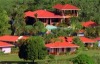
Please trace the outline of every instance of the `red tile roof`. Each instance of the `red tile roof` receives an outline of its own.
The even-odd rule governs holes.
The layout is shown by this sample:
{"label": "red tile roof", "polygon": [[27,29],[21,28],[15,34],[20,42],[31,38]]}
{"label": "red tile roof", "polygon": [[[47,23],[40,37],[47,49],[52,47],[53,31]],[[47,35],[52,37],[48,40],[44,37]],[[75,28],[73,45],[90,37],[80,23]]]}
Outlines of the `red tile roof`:
{"label": "red tile roof", "polygon": [[98,25],[94,22],[90,20],[91,21],[83,22],[82,21],[82,26],[87,27],[91,27],[96,26]]}
{"label": "red tile roof", "polygon": [[53,6],[53,8],[60,9],[62,9],[63,5],[61,4],[55,4],[57,5]]}
{"label": "red tile roof", "polygon": [[5,42],[1,42],[0,40],[0,47],[10,47],[15,45],[13,45]]}
{"label": "red tile roof", "polygon": [[44,10],[38,10],[34,11],[33,12],[31,11],[25,12],[25,17],[33,17],[34,18],[37,13],[37,18],[61,18],[63,17],[59,15],[55,15],[54,13]]}
{"label": "red tile roof", "polygon": [[67,37],[67,41],[71,43],[73,42],[73,37]]}
{"label": "red tile roof", "polygon": [[95,38],[95,40],[99,40],[100,42],[100,37],[96,37],[98,38]]}
{"label": "red tile roof", "polygon": [[85,37],[80,37],[80,40],[84,43],[94,43],[97,42],[93,39],[92,39]]}
{"label": "red tile roof", "polygon": [[[93,39],[92,39],[82,36],[83,37],[79,37],[82,42],[85,43],[95,43],[97,41]],[[65,37],[67,38],[63,37],[59,37],[60,40],[61,38],[62,42],[66,42],[71,43],[73,42],[73,37]],[[99,38],[98,37],[98,39],[99,39]]]}
{"label": "red tile roof", "polygon": [[72,43],[73,39],[73,37],[62,37],[64,36],[58,38],[60,39],[64,42],[67,42]]}
{"label": "red tile roof", "polygon": [[84,33],[85,30],[79,30],[78,33]]}
{"label": "red tile roof", "polygon": [[3,41],[14,42],[18,39],[19,36],[16,36],[7,35],[3,36],[0,36],[0,41]]}
{"label": "red tile roof", "polygon": [[79,8],[70,4],[60,5],[62,4],[58,4],[53,7],[54,8],[61,10],[81,10]]}
{"label": "red tile roof", "polygon": [[15,36],[7,35],[3,35],[5,36],[0,36],[0,41],[4,41],[11,42],[15,42],[19,40],[20,39],[27,39],[29,37],[25,36]]}
{"label": "red tile roof", "polygon": [[44,45],[48,48],[69,48],[78,47],[80,47],[76,45],[71,43],[65,42],[54,42],[56,43],[51,43]]}
{"label": "red tile roof", "polygon": [[31,17],[34,17],[34,13],[31,11],[27,11],[26,13],[25,11],[25,16],[23,17],[29,17],[27,16]]}

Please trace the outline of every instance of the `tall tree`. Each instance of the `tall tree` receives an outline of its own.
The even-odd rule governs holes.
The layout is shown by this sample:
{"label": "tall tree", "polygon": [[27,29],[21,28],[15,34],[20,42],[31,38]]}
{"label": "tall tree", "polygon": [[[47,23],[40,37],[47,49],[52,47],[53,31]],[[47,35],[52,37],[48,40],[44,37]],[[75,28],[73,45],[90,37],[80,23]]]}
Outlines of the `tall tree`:
{"label": "tall tree", "polygon": [[10,25],[8,24],[9,18],[6,11],[2,9],[0,9],[0,35],[4,35],[8,33],[9,31]]}
{"label": "tall tree", "polygon": [[25,30],[25,24],[26,26],[24,16],[24,12],[27,8],[27,6],[21,5],[19,5],[21,6],[17,5],[14,12],[15,12],[15,14],[13,26],[14,32],[15,30],[14,34],[19,35],[21,35],[21,32],[22,34]]}
{"label": "tall tree", "polygon": [[71,28],[75,31],[74,32],[80,31],[78,30],[82,29],[82,26],[78,19],[73,17],[74,18],[71,18],[70,24]]}
{"label": "tall tree", "polygon": [[[44,59],[46,55],[47,52],[45,47],[44,44],[45,44],[43,39],[41,38],[43,37],[37,36],[33,37],[31,37],[25,41],[21,41],[22,43],[19,47],[19,57],[23,59],[35,61],[33,60],[37,59]],[[21,50],[25,49],[24,50],[24,51]],[[26,53],[23,53],[24,52]]]}

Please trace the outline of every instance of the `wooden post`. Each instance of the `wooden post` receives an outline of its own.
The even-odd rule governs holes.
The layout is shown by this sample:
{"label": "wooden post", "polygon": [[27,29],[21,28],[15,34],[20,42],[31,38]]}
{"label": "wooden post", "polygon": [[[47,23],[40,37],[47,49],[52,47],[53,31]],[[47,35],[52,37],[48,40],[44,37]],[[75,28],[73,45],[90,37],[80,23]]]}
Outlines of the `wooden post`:
{"label": "wooden post", "polygon": [[55,49],[51,48],[52,53],[55,51],[53,50]]}
{"label": "wooden post", "polygon": [[64,53],[66,53],[66,48],[64,48]]}
{"label": "wooden post", "polygon": [[50,25],[52,25],[52,21],[50,17]]}
{"label": "wooden post", "polygon": [[75,10],[73,10],[74,14],[73,16],[75,16]]}
{"label": "wooden post", "polygon": [[46,22],[48,25],[48,18],[46,18]]}
{"label": "wooden post", "polygon": [[77,13],[77,18],[78,16],[78,10],[76,11]]}

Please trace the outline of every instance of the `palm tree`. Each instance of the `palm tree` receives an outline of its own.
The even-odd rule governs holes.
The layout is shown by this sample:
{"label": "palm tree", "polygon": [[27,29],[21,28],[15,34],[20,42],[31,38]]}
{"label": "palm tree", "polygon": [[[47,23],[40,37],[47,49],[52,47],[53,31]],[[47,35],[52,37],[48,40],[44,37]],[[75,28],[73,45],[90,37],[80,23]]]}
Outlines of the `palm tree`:
{"label": "palm tree", "polygon": [[77,20],[79,19],[73,18],[71,20],[71,24],[70,25],[72,29],[76,32],[80,30],[81,28],[82,30],[82,26],[81,23]]}

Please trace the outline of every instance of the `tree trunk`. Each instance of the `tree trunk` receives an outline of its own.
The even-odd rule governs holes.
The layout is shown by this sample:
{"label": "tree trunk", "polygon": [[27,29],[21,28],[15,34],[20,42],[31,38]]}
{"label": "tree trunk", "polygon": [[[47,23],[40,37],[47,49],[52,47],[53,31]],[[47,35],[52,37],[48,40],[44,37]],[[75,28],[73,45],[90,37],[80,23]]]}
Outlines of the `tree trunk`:
{"label": "tree trunk", "polygon": [[32,60],[33,62],[32,63],[34,64],[35,63],[34,60]]}

